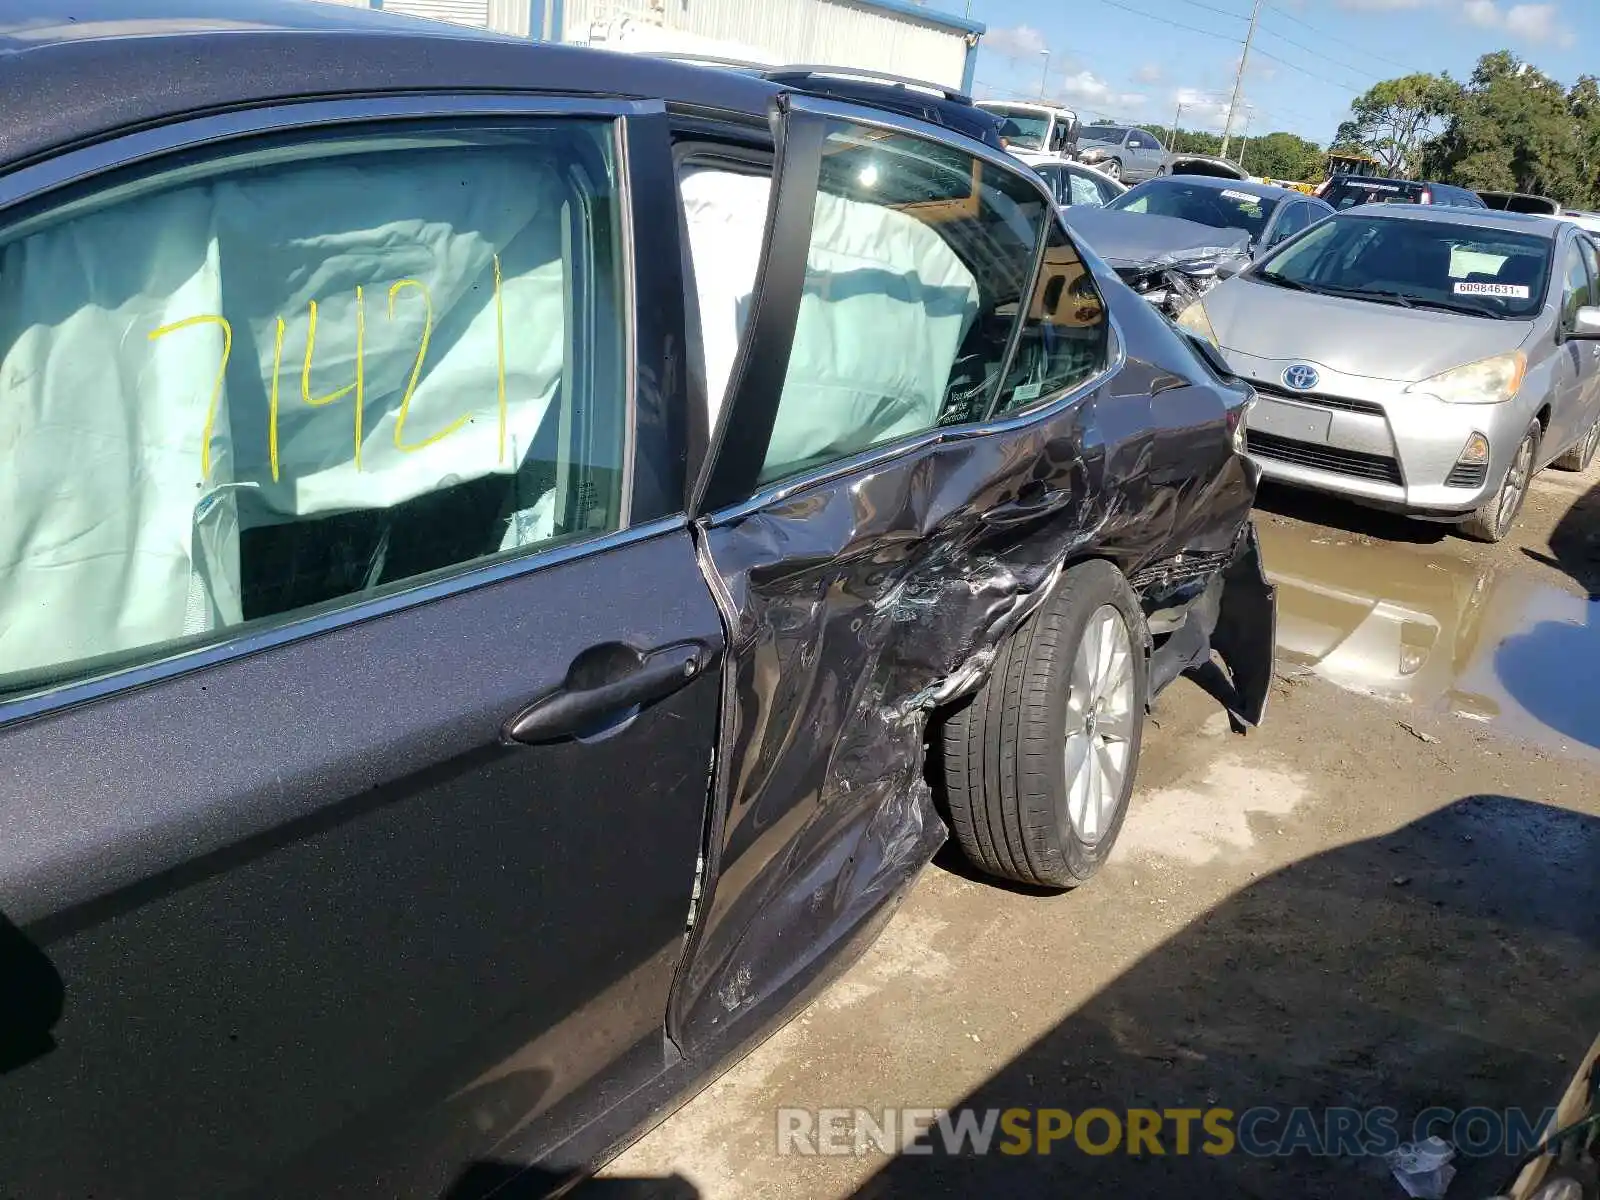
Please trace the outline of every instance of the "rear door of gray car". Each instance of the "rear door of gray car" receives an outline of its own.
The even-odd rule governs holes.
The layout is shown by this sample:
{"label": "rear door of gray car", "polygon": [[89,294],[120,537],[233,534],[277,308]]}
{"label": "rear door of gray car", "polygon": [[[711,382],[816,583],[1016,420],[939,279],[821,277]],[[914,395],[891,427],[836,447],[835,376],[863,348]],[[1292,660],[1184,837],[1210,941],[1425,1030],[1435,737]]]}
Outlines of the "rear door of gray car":
{"label": "rear door of gray car", "polygon": [[499,1157],[519,1158],[603,1085],[623,1091],[663,1069],[662,1025],[695,882],[718,703],[721,626],[683,512],[682,294],[677,257],[635,251],[675,240],[666,119],[660,104],[432,97],[287,105],[145,130],[0,178],[0,372],[5,379],[0,647],[0,1192],[28,1197],[441,1196]]}

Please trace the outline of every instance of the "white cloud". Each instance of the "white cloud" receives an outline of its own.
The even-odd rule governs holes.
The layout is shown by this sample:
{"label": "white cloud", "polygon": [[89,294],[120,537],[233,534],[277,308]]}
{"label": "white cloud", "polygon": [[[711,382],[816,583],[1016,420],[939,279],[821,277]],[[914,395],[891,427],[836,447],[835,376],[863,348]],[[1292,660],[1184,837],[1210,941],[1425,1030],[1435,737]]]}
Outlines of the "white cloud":
{"label": "white cloud", "polygon": [[1027,25],[990,29],[983,37],[982,45],[1006,57],[1042,56],[1049,48],[1042,31]]}
{"label": "white cloud", "polygon": [[1409,10],[1433,6],[1438,0],[1338,0],[1339,7],[1361,11],[1384,11]]}
{"label": "white cloud", "polygon": [[1555,5],[1548,3],[1516,4],[1508,10],[1505,17],[1505,26],[1508,32],[1531,41],[1541,42],[1555,39],[1564,32],[1558,23],[1558,15]]}
{"label": "white cloud", "polygon": [[[1173,103],[1182,105],[1181,124],[1184,128],[1221,132],[1225,126],[1229,106],[1227,98],[1221,97],[1215,93],[1189,88],[1178,89],[1172,98]],[[1241,98],[1234,126],[1235,133],[1242,132],[1246,113],[1250,107],[1247,101]]]}
{"label": "white cloud", "polygon": [[1150,63],[1140,67],[1137,73],[1137,77],[1140,82],[1150,84],[1159,83],[1163,77],[1163,72],[1160,64]]}
{"label": "white cloud", "polygon": [[1124,112],[1141,107],[1147,98],[1143,93],[1120,91],[1088,70],[1082,70],[1065,76],[1056,87],[1057,94],[1081,105],[1111,109]]}
{"label": "white cloud", "polygon": [[1551,0],[1507,4],[1505,0],[1337,0],[1339,6],[1348,10],[1375,12],[1414,10],[1428,8],[1453,12],[1457,17],[1478,28],[1502,31],[1515,38],[1534,43],[1554,42],[1564,46],[1573,45],[1576,39],[1571,29],[1562,22],[1559,4]]}

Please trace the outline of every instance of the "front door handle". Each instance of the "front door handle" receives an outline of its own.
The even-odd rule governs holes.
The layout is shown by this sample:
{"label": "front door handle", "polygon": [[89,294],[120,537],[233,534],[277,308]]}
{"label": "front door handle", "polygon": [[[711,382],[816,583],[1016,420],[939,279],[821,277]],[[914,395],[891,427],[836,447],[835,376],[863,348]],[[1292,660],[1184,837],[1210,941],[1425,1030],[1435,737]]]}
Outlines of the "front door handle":
{"label": "front door handle", "polygon": [[597,733],[631,719],[640,708],[667,697],[699,677],[706,666],[707,647],[701,642],[689,641],[642,653],[616,643],[594,648],[576,657],[562,686],[523,709],[506,723],[503,734],[510,742],[536,744]]}

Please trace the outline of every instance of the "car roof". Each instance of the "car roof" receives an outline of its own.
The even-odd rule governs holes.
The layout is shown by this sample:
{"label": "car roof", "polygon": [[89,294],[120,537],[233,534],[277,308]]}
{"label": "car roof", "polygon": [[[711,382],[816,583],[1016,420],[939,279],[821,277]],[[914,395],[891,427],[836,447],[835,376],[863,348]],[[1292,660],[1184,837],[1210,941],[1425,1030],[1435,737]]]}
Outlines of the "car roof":
{"label": "car roof", "polygon": [[[1314,198],[1294,190],[1250,180],[1217,177],[1213,176],[1173,174],[1146,181],[1138,187],[1153,183],[1181,182],[1185,186],[1196,186],[1247,193],[1261,198],[1282,200],[1287,199],[1305,200]],[[1208,157],[1202,156],[1180,155],[1177,157]]]}
{"label": "car roof", "polygon": [[157,123],[240,105],[393,92],[497,91],[589,93],[668,100],[764,117],[771,98],[787,88],[748,74],[584,47],[557,45],[436,22],[309,0],[68,0],[0,0],[0,93],[7,97],[0,127],[0,169],[133,125]]}
{"label": "car roof", "polygon": [[1341,174],[1334,177],[1331,183],[1349,182],[1360,183],[1364,182],[1411,186],[1430,189],[1447,188],[1474,194],[1472,189],[1459,185],[1453,185],[1437,181],[1421,180],[1410,180],[1373,175],[1355,174]]}
{"label": "car roof", "polygon": [[983,99],[975,102],[977,106],[989,110],[1001,109],[1046,114],[1057,114],[1072,113],[1070,109],[1063,106],[1021,101],[1014,101],[994,99]]}
{"label": "car roof", "polygon": [[1500,228],[1555,239],[1567,224],[1554,216],[1513,212],[1472,206],[1385,204],[1355,205],[1337,215],[1380,216],[1391,219],[1487,228]]}

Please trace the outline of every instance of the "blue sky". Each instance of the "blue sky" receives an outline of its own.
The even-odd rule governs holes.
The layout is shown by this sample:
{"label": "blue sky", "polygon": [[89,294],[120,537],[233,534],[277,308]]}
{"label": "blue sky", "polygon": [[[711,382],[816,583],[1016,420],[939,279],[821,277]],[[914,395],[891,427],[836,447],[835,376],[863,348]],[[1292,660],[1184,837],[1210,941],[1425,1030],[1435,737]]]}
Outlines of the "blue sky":
{"label": "blue sky", "polygon": [[[1284,128],[1326,145],[1355,95],[1379,79],[1421,70],[1467,77],[1480,54],[1506,48],[1569,85],[1583,72],[1600,74],[1600,0],[1266,0],[1234,127],[1241,131],[1248,115],[1252,134]],[[973,92],[982,97],[1037,97],[1047,68],[1047,93],[1072,105],[1083,117],[1108,116],[1169,125],[1182,98],[1184,127],[1222,129],[1252,0],[970,0],[933,0],[932,6],[986,22]]]}

